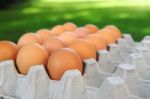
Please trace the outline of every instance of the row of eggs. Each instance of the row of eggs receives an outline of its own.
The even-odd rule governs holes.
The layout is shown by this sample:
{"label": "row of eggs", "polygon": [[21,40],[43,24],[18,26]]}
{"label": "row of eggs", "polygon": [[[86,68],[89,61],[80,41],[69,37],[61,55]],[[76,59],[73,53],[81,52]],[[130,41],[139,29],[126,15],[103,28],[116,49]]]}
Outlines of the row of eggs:
{"label": "row of eggs", "polygon": [[116,27],[112,25],[108,25],[101,29],[98,29],[95,25],[91,24],[88,24],[82,27],[78,27],[73,23],[69,22],[62,25],[57,25],[50,30],[48,29],[41,29],[39,30],[35,33],[27,33],[21,36],[17,44],[14,43],[10,41],[0,41],[0,61],[10,60],[11,59],[15,61],[17,66],[15,67],[18,69],[19,73],[26,75],[30,67],[36,65],[43,64],[51,79],[58,80],[60,80],[63,74],[66,70],[75,69],[77,69],[83,73],[83,60],[85,59],[92,58],[97,59],[96,51],[99,50],[107,49],[107,45],[113,43],[115,43],[117,39],[121,37],[121,33],[119,29]]}

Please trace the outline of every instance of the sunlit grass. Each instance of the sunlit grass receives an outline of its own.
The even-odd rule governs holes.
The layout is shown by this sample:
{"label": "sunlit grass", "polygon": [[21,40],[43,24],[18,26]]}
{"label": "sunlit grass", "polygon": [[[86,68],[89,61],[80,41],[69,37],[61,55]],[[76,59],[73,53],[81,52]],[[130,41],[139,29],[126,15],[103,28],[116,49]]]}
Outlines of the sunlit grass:
{"label": "sunlit grass", "polygon": [[134,39],[138,40],[142,39],[143,36],[150,34],[150,24],[149,20],[150,14],[150,1],[146,0],[130,0],[132,1],[126,0],[99,0],[95,1],[91,0],[86,1],[84,0],[78,1],[80,0],[72,0],[76,2],[71,2],[68,0],[63,0],[66,2],[63,2],[59,0],[54,2],[54,0],[41,0],[38,2],[33,2],[29,4],[14,5],[11,9],[0,11],[0,39],[6,39],[16,41],[23,33],[30,32],[34,32],[41,28],[50,28],[57,24],[62,24],[65,22],[69,21],[73,22],[79,26],[82,26],[86,24],[91,23],[96,25],[100,28],[104,27],[104,26],[109,24],[113,24],[119,27],[123,33],[131,33],[134,37]]}

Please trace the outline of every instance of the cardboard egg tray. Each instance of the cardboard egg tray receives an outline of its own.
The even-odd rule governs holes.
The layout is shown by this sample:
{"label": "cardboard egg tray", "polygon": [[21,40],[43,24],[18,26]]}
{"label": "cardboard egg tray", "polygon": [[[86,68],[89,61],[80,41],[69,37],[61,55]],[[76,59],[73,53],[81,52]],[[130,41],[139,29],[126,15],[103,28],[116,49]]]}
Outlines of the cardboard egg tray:
{"label": "cardboard egg tray", "polygon": [[13,61],[11,60],[5,61],[0,63],[0,99],[150,99],[150,63],[149,58],[150,60],[150,37],[146,36],[141,42],[134,42],[132,38],[129,34],[124,34],[123,37],[117,40],[117,44],[113,44],[109,45],[109,51],[105,50],[97,51],[97,52],[100,57],[98,61],[91,59],[84,60],[85,66],[84,74],[83,75],[77,70],[70,70],[66,71],[60,81],[51,80],[48,76],[43,66],[39,65],[31,67],[27,75],[22,75],[17,72]]}

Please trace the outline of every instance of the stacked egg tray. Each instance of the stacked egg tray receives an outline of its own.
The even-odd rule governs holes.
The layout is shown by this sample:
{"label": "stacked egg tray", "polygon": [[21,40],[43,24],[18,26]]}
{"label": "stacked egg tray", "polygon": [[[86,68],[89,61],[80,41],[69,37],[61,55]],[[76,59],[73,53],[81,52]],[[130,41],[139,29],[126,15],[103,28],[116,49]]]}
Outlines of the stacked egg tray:
{"label": "stacked egg tray", "polygon": [[84,60],[85,66],[84,74],[83,75],[77,70],[70,70],[66,71],[60,81],[51,80],[48,76],[43,66],[39,65],[31,67],[27,75],[23,75],[19,74],[15,68],[15,63],[11,60],[5,61],[0,63],[0,99],[150,99],[150,60],[149,62],[150,56],[150,36],[146,36],[141,42],[135,42],[129,34],[124,34],[123,37],[117,40],[117,43],[109,45],[109,50],[102,50],[97,52],[100,57],[97,61],[93,59]]}

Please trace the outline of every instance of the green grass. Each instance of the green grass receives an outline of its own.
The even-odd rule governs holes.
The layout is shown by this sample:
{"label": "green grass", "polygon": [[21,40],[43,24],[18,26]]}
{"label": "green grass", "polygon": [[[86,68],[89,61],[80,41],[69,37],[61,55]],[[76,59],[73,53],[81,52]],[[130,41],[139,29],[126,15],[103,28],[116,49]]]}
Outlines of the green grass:
{"label": "green grass", "polygon": [[111,24],[115,25],[124,33],[128,33],[132,34],[133,38],[137,41],[141,40],[145,35],[149,35],[150,33],[150,1],[142,0],[136,0],[131,1],[125,0],[114,0],[92,1],[93,0],[84,1],[86,0],[78,1],[73,0],[73,2],[69,2],[69,0],[64,0],[67,2],[65,2],[61,0],[57,0],[57,2],[53,2],[52,0],[41,0],[41,1],[31,4],[26,3],[18,5],[13,5],[10,9],[4,10],[0,10],[0,40],[11,40],[15,42],[16,42],[21,35],[28,32],[35,32],[39,29],[43,28],[47,28],[49,29],[55,25],[60,24],[62,24],[69,21],[73,22],[79,26],[82,26],[89,23],[97,25],[99,28],[103,28],[106,25]]}

